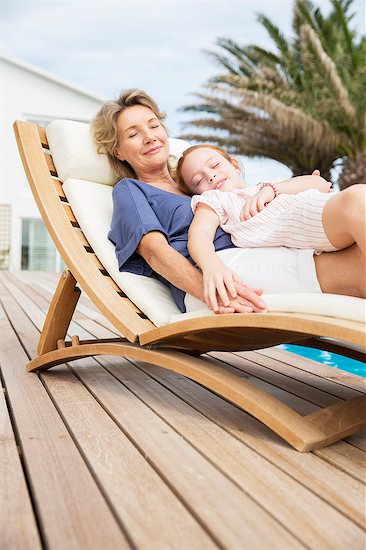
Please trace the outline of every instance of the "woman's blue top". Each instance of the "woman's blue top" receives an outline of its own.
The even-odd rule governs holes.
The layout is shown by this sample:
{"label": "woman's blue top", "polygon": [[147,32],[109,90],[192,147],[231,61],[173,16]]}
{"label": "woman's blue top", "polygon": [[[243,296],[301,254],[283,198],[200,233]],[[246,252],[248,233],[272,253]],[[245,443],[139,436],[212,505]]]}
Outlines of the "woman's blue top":
{"label": "woman's blue top", "polygon": [[[160,275],[156,273],[136,251],[143,236],[152,231],[158,231],[164,234],[171,246],[195,265],[188,252],[188,230],[193,218],[193,214],[190,205],[191,201],[190,197],[176,194],[156,188],[141,181],[129,178],[124,178],[113,188],[113,213],[110,231],[108,237],[115,246],[116,254],[120,271],[125,271],[147,276],[153,275],[170,288],[173,298],[181,311],[185,312],[184,299],[185,293],[173,285]],[[215,234],[214,243],[216,251],[234,247],[229,235],[219,227]]]}

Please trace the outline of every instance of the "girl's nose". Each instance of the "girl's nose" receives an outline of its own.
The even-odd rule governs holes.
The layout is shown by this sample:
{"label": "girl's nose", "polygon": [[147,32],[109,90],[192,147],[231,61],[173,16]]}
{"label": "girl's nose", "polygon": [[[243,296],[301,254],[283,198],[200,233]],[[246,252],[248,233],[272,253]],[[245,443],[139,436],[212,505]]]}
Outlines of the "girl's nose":
{"label": "girl's nose", "polygon": [[209,178],[210,183],[212,183],[214,179],[215,177],[216,179],[216,175],[214,175]]}

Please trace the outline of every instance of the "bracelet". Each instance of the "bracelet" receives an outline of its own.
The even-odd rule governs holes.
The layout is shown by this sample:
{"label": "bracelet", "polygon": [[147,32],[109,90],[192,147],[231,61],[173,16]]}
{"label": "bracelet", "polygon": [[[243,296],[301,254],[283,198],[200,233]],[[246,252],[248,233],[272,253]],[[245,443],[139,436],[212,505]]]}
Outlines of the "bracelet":
{"label": "bracelet", "polygon": [[257,185],[259,186],[260,190],[267,186],[270,186],[273,190],[275,194],[275,197],[277,197],[279,193],[278,187],[272,182],[259,182]]}

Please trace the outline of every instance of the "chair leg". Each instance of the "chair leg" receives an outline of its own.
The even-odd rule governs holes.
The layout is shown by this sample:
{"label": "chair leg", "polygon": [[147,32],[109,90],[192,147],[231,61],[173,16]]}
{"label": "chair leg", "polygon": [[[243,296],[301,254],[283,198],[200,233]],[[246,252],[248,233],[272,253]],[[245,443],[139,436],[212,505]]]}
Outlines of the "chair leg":
{"label": "chair leg", "polygon": [[37,349],[37,353],[40,355],[57,349],[57,341],[64,340],[78,301],[81,293],[80,289],[76,285],[76,281],[70,271],[66,270],[61,275],[59,282],[49,308],[40,337]]}

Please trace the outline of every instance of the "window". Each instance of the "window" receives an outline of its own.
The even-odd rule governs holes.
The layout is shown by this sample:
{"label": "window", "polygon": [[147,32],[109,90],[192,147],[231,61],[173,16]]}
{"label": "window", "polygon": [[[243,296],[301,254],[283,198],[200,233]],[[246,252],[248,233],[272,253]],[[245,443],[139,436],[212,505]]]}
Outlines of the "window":
{"label": "window", "polygon": [[0,270],[5,270],[9,269],[10,245],[10,238],[11,216],[11,205],[7,204],[0,204]]}
{"label": "window", "polygon": [[59,271],[60,267],[59,257],[56,254],[56,250],[50,237],[42,220],[38,219],[22,219],[22,242],[21,269],[25,270],[44,271]]}

